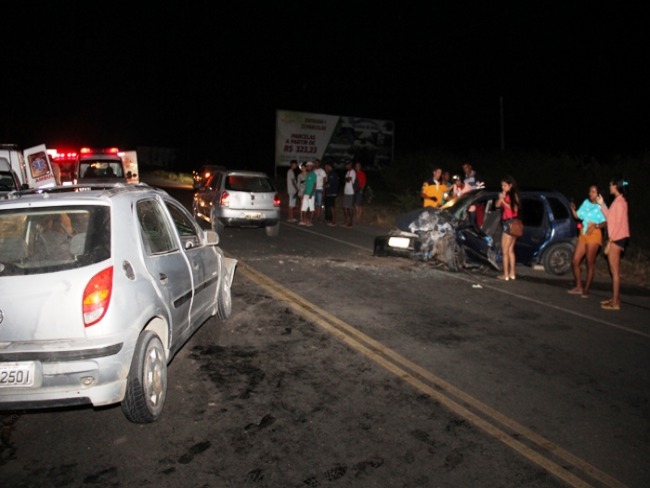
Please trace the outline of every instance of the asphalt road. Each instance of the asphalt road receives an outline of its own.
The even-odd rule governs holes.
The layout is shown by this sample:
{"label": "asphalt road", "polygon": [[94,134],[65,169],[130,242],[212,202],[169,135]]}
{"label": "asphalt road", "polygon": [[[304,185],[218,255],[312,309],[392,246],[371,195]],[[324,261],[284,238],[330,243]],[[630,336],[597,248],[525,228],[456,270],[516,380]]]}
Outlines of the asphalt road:
{"label": "asphalt road", "polygon": [[[4,413],[0,451],[0,478],[3,486],[230,486],[435,487],[648,486],[650,482],[650,320],[650,295],[647,290],[625,285],[621,312],[603,312],[597,303],[608,296],[609,282],[599,279],[588,300],[566,294],[570,282],[519,266],[516,282],[499,282],[494,271],[450,273],[433,265],[395,258],[372,257],[372,238],[380,231],[364,225],[349,229],[319,225],[307,228],[283,223],[279,237],[269,239],[261,229],[226,229],[220,243],[226,252],[241,260],[234,284],[233,316],[226,322],[208,321],[169,365],[169,394],[162,419],[151,425],[130,425],[118,407]],[[187,202],[189,192],[177,189],[174,194]]]}

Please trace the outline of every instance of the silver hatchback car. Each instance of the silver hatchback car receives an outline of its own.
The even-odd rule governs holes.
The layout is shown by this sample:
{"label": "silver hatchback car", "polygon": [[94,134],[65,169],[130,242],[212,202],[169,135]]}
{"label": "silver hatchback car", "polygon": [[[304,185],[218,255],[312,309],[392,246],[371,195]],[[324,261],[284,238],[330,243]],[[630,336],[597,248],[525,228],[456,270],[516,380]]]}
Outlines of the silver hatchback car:
{"label": "silver hatchback car", "polygon": [[221,170],[213,173],[205,184],[194,193],[193,202],[193,213],[196,218],[211,223],[212,229],[221,234],[226,226],[241,227],[265,227],[267,236],[275,236],[279,235],[280,219],[280,198],[271,179],[264,173],[251,171],[229,170]]}
{"label": "silver hatchback car", "polygon": [[120,402],[126,417],[136,423],[153,422],[161,416],[166,396],[168,363],[195,331],[212,315],[225,320],[231,313],[231,286],[237,261],[226,257],[218,246],[218,234],[202,230],[183,206],[163,191],[143,185],[116,184],[111,186],[74,186],[13,193],[0,201],[0,410],[89,404],[101,406]]}

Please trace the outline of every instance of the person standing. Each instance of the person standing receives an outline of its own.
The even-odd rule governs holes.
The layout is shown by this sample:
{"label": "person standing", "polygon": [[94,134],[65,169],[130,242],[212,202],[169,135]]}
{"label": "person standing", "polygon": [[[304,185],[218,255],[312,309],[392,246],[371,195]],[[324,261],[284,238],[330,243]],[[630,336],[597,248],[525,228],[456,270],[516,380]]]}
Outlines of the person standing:
{"label": "person standing", "polygon": [[298,193],[298,187],[296,175],[297,165],[297,161],[293,159],[290,163],[290,166],[287,172],[287,185],[286,183],[288,198],[288,222],[296,222],[294,215],[295,208],[297,203]]}
{"label": "person standing", "polygon": [[611,181],[609,185],[609,193],[615,197],[609,209],[605,203],[602,195],[598,195],[597,201],[606,219],[609,239],[609,250],[607,254],[609,267],[612,278],[612,285],[613,291],[612,298],[601,302],[601,308],[605,310],[620,310],[620,260],[621,256],[628,244],[630,235],[628,215],[628,204],[626,196],[628,188],[628,182],[621,178],[616,178]]}
{"label": "person standing", "polygon": [[324,204],[324,187],[325,181],[327,176],[325,170],[321,166],[320,160],[316,159],[314,162],[314,169],[313,171],[316,176],[315,199],[314,204],[315,208],[314,213],[314,219],[318,222],[320,222],[322,218],[322,208]]}
{"label": "person standing", "polygon": [[[571,201],[571,209],[575,218],[582,221],[582,228],[574,252],[572,262],[573,272],[576,284],[574,288],[567,291],[571,294],[580,295],[584,298],[588,297],[590,287],[594,278],[597,253],[602,243],[602,228],[606,227],[606,219],[597,200],[599,193],[596,184],[589,187],[588,199],[587,197],[576,212],[576,205]],[[585,283],[583,287],[580,266],[581,262],[586,256],[587,274]]]}
{"label": "person standing", "polygon": [[301,220],[299,225],[313,226],[316,179],[316,175],[313,170],[314,166],[313,161],[309,161],[305,163],[306,173],[304,191],[301,207]]}
{"label": "person standing", "polygon": [[443,169],[439,167],[435,167],[432,174],[432,178],[423,183],[421,191],[421,196],[423,199],[423,207],[441,207],[444,198],[444,194],[447,189],[446,185],[442,184],[441,178]]}
{"label": "person standing", "polygon": [[339,178],[337,173],[333,168],[332,164],[328,162],[329,163],[325,163],[325,171],[327,175],[325,186],[325,220],[329,226],[336,226],[336,200],[339,189]]}
{"label": "person standing", "polygon": [[355,190],[353,202],[354,208],[354,219],[356,222],[360,222],[362,217],[363,206],[363,195],[367,182],[367,178],[365,173],[362,169],[362,165],[359,161],[355,163],[356,183],[354,190]]}
{"label": "person standing", "polygon": [[343,210],[345,223],[342,225],[345,227],[351,227],[353,222],[353,210],[354,190],[354,186],[356,179],[356,174],[351,161],[346,163],[346,168],[345,181],[343,195]]}
{"label": "person standing", "polygon": [[516,182],[512,176],[505,176],[501,182],[502,191],[495,206],[502,209],[502,221],[503,229],[501,242],[502,254],[502,261],[503,273],[497,277],[503,280],[516,280],[515,270],[516,262],[514,247],[517,237],[510,234],[510,226],[515,219],[518,219],[520,208],[520,198],[518,188]]}
{"label": "person standing", "polygon": [[302,204],[304,193],[305,187],[305,183],[307,172],[307,166],[305,161],[299,165],[300,171],[295,178],[297,179],[298,193],[297,204],[299,208],[299,212],[303,211],[302,210]]}
{"label": "person standing", "polygon": [[477,173],[473,168],[471,164],[467,162],[468,163],[464,163],[462,167],[464,175],[464,182],[469,185],[473,187],[478,187],[482,186],[481,180]]}

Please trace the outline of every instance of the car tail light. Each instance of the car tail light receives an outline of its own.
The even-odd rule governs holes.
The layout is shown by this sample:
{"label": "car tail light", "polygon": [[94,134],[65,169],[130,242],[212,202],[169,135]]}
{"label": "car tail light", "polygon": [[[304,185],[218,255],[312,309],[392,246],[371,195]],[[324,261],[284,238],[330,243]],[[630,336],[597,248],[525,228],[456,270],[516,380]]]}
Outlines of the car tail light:
{"label": "car tail light", "polygon": [[229,205],[229,198],[230,196],[228,192],[226,191],[224,191],[221,195],[219,202],[219,205],[222,206],[228,207]]}
{"label": "car tail light", "polygon": [[274,197],[273,202],[274,207],[280,207],[281,203],[280,197],[279,194],[276,193]]}
{"label": "car tail light", "polygon": [[93,325],[102,319],[106,312],[110,302],[112,291],[113,267],[111,266],[98,273],[89,281],[84,290],[82,304],[84,325],[88,327]]}

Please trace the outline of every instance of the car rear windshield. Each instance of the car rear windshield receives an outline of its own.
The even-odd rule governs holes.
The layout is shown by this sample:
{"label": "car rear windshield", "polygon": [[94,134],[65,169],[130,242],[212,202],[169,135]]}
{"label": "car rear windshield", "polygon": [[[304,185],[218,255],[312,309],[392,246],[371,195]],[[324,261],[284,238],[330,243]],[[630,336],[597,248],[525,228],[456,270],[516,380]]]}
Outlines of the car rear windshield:
{"label": "car rear windshield", "polygon": [[226,181],[225,186],[225,190],[255,192],[271,192],[275,191],[272,183],[269,178],[259,176],[237,175],[228,175]]}
{"label": "car rear windshield", "polygon": [[87,161],[79,162],[79,178],[124,178],[124,174],[122,164],[120,161],[110,161],[102,160],[92,161]]}
{"label": "car rear windshield", "polygon": [[55,207],[0,210],[0,276],[48,273],[77,268],[103,261],[111,257],[110,240],[110,208],[105,205]]}

